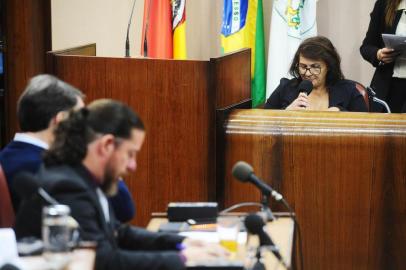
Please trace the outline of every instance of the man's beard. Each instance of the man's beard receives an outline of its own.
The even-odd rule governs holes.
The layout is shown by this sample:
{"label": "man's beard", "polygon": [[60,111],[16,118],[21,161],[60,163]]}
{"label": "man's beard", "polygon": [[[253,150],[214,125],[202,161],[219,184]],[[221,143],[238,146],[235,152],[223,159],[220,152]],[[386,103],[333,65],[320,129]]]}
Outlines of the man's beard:
{"label": "man's beard", "polygon": [[114,176],[113,170],[109,167],[108,166],[105,170],[104,176],[104,180],[101,186],[102,191],[109,197],[111,197],[117,194],[118,190],[118,185],[117,180],[118,182],[118,177],[116,176]]}

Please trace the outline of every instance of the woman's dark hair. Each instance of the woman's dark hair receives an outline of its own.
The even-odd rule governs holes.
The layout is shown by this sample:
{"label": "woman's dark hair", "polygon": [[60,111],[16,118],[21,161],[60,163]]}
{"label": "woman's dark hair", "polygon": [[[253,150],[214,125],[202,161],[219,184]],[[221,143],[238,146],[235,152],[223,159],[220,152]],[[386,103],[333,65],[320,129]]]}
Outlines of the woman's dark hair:
{"label": "woman's dark hair", "polygon": [[87,146],[100,135],[110,134],[118,138],[127,139],[131,138],[131,131],[134,129],[144,130],[144,124],[137,114],[131,110],[128,106],[120,102],[108,99],[101,99],[93,102],[86,107],[78,111],[72,111],[67,119],[61,122],[55,130],[55,140],[50,149],[44,155],[44,162],[46,166],[63,165],[63,164],[72,165],[79,165],[85,157],[87,152]]}
{"label": "woman's dark hair", "polygon": [[344,76],[342,72],[340,67],[341,59],[331,41],[325,37],[321,36],[317,36],[306,39],[302,42],[296,52],[289,70],[290,74],[296,78],[300,79],[300,74],[298,68],[300,56],[313,60],[320,60],[326,63],[327,67],[326,81],[326,85],[329,86],[333,85],[341,79],[344,79]]}
{"label": "woman's dark hair", "polygon": [[392,26],[394,22],[396,15],[397,9],[399,5],[402,0],[388,0],[386,1],[385,14],[385,25],[388,27]]}

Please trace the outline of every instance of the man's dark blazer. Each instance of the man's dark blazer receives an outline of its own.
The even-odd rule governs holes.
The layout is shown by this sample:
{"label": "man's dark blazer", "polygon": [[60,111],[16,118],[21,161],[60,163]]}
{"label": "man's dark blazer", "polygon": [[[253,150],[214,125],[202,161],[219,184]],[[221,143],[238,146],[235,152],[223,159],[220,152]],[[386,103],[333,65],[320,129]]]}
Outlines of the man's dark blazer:
{"label": "man's dark blazer", "polygon": [[[88,241],[95,241],[99,244],[96,253],[96,261],[95,270],[110,269],[184,269],[184,264],[176,249],[176,245],[181,242],[184,238],[176,235],[160,234],[147,231],[143,229],[121,224],[115,220],[113,211],[110,211],[110,222],[106,223],[96,190],[97,187],[92,177],[86,168],[82,166],[73,167],[65,166],[58,166],[47,169],[42,167],[34,179],[60,203],[68,205],[71,209],[71,216],[79,222],[81,239]],[[31,235],[41,237],[41,210],[44,203],[35,193],[23,201],[17,215],[15,230],[18,238]]]}
{"label": "man's dark blazer", "polygon": [[[356,90],[355,83],[351,81],[345,80],[341,80],[333,86],[329,87],[329,107],[336,107],[340,109],[340,111],[345,111],[366,112],[367,108],[364,100],[361,94]],[[300,82],[297,78],[291,79],[282,78],[279,85],[271,95],[265,104],[264,109],[284,109],[288,106],[297,98],[300,93],[298,86]]]}
{"label": "man's dark blazer", "polygon": [[385,12],[387,0],[377,0],[370,16],[370,23],[366,35],[360,48],[361,55],[364,59],[372,64],[376,69],[371,82],[371,86],[376,92],[379,98],[386,100],[391,82],[394,67],[394,63],[391,63],[382,65],[377,58],[377,51],[385,46],[382,37],[382,33],[395,34],[398,23],[402,14],[402,11],[397,11],[393,25],[389,27],[385,25]]}
{"label": "man's dark blazer", "polygon": [[[16,192],[13,184],[15,175],[23,171],[34,173],[38,171],[42,163],[42,155],[45,149],[30,143],[12,140],[0,153],[0,164],[4,171],[7,181],[12,201],[13,207],[16,212],[19,207],[20,199]],[[135,208],[132,196],[127,187],[124,181],[120,181],[118,187],[118,194],[115,196],[109,199],[113,206],[117,218],[122,222],[128,222],[135,216]]]}

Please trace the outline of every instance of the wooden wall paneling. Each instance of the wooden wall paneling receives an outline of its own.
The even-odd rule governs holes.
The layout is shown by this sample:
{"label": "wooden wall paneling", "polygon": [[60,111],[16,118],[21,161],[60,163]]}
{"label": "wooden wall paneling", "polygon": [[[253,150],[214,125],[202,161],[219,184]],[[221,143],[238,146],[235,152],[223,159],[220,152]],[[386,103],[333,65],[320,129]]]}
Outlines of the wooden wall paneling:
{"label": "wooden wall paneling", "polygon": [[96,51],[97,51],[96,47],[96,43],[88,43],[90,44],[86,44],[75,47],[63,49],[61,50],[56,50],[48,52],[47,54],[60,55],[74,55],[79,56],[77,55],[86,56],[96,56]]}
{"label": "wooden wall paneling", "polygon": [[225,150],[226,145],[225,126],[224,124],[228,118],[231,112],[232,112],[236,109],[247,109],[251,108],[251,99],[247,99],[239,103],[228,106],[224,108],[220,108],[216,109],[216,128],[215,147],[216,151],[215,158],[216,177],[215,190],[214,194],[215,196],[212,200],[218,202],[220,209],[224,209],[224,204],[225,200],[224,196],[226,193],[226,189],[224,180],[226,174],[232,172],[226,172],[225,167]]}
{"label": "wooden wall paneling", "polygon": [[61,50],[49,51],[46,54],[46,72],[49,73],[53,73],[56,67],[55,63],[53,62],[57,60],[56,54],[57,55],[72,55],[79,56],[77,55],[86,56],[96,56],[96,44],[94,43],[89,43],[91,44],[87,44],[80,46],[74,47]]}
{"label": "wooden wall paneling", "polygon": [[70,56],[62,55],[55,58],[54,61],[55,68],[52,73],[61,79],[73,85],[81,90],[86,95],[85,99],[85,103],[89,103],[95,99],[102,98],[106,98],[110,97],[106,82],[106,74],[107,64],[105,58],[92,57]]}
{"label": "wooden wall paneling", "polygon": [[138,112],[144,121],[147,129],[147,136],[145,144],[138,158],[139,167],[136,174],[128,176],[126,180],[135,199],[138,211],[136,221],[137,225],[146,225],[150,217],[151,212],[165,211],[168,201],[206,201],[208,197],[208,190],[214,182],[214,158],[209,150],[214,140],[214,123],[215,119],[214,92],[208,91],[208,62],[202,61],[173,61],[163,60],[66,56],[55,55],[56,59],[54,69],[57,76],[83,90],[88,97],[88,101],[98,98],[106,97],[120,100],[128,104]]}
{"label": "wooden wall paneling", "polygon": [[370,268],[383,269],[404,269],[406,264],[406,251],[404,248],[406,241],[406,195],[406,168],[404,165],[406,161],[404,145],[406,144],[406,138],[402,136],[397,136],[391,137],[385,136],[377,139],[372,150],[375,162],[371,171],[372,187],[371,198],[372,202],[371,209],[371,228],[369,232],[369,253],[374,253],[378,247],[379,251],[375,257],[371,257],[369,262]]}
{"label": "wooden wall paneling", "polygon": [[[406,119],[404,115],[397,115],[344,113],[296,112],[261,110],[250,110],[232,113],[226,125],[226,171],[229,171],[237,160],[244,160],[252,164],[257,174],[282,193],[295,210],[302,228],[305,265],[305,269],[403,269],[406,264],[404,247],[406,232],[405,206],[406,196],[405,174],[406,144]],[[245,186],[226,174],[225,187],[226,206],[243,201],[259,201],[259,193],[253,188]]]}
{"label": "wooden wall paneling", "polygon": [[167,204],[171,201],[208,201],[208,190],[211,182],[214,178],[210,169],[214,165],[209,149],[213,139],[210,135],[211,125],[214,121],[214,107],[208,102],[212,98],[207,89],[207,62],[185,62],[162,60],[143,60],[144,64],[145,80],[132,94],[135,108],[145,120],[147,128],[146,144],[139,157],[140,163],[138,172],[133,183],[134,195],[137,199],[137,204],[143,206],[140,214],[148,220],[152,212],[165,211]]}
{"label": "wooden wall paneling", "polygon": [[238,104],[243,100],[251,97],[251,73],[250,69],[251,65],[251,49],[244,49],[228,55],[216,58],[211,58],[210,61],[211,75],[213,79],[213,85],[216,95],[216,109],[224,108],[232,104]]}
{"label": "wooden wall paneling", "polygon": [[[216,105],[221,104],[231,105],[235,100],[239,102],[249,98],[247,83],[234,83],[232,79],[238,80],[243,77],[249,78],[249,69],[236,69],[249,59],[249,53],[245,52],[217,59],[215,63],[207,61],[190,61],[99,57],[60,55],[54,52],[48,55],[49,68],[53,74],[83,90],[89,103],[93,99],[106,97],[120,100],[128,104],[136,110],[145,122],[147,133],[145,144],[138,158],[138,171],[126,179],[137,205],[138,212],[135,223],[139,225],[146,225],[152,212],[164,212],[169,201],[204,201],[216,199],[216,146],[215,142],[216,130]],[[226,88],[224,83],[219,90],[218,78],[228,78],[230,86]],[[226,63],[235,63],[237,58],[239,64],[227,71]],[[217,91],[226,91],[221,96],[221,103],[217,102]],[[215,75],[221,65],[222,76]]]}
{"label": "wooden wall paneling", "polygon": [[51,50],[51,29],[50,6],[50,0],[39,1],[31,0],[23,0],[19,1],[5,0],[6,16],[6,28],[5,32],[6,38],[5,51],[6,63],[5,61],[6,90],[5,94],[6,102],[6,141],[10,140],[18,129],[18,124],[16,116],[16,104],[19,97],[31,77],[45,71],[45,52]]}

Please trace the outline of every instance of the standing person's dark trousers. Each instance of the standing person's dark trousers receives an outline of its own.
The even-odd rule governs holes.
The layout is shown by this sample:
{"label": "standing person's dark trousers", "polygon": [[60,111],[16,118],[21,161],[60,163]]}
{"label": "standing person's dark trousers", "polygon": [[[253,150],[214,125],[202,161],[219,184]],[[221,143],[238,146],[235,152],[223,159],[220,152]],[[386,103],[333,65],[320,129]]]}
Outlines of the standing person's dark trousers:
{"label": "standing person's dark trousers", "polygon": [[405,112],[406,108],[406,79],[394,78],[392,78],[390,87],[391,91],[389,93],[388,100],[388,104],[390,108],[393,113],[398,113]]}
{"label": "standing person's dark trousers", "polygon": [[[394,17],[392,24],[388,25],[385,23],[385,19],[388,5],[390,5],[392,1],[382,0],[377,0],[370,15],[371,19],[369,25],[366,35],[360,48],[360,52],[363,58],[376,68],[370,85],[376,93],[378,98],[385,100],[388,104],[392,112],[397,113],[401,112],[405,102],[406,102],[406,79],[401,79],[394,76],[393,78],[395,62],[385,62],[379,60],[377,54],[379,50],[385,48],[385,45],[382,38],[382,33],[391,34],[396,34],[397,28],[403,13],[403,9],[399,9],[395,10]],[[375,103],[372,106],[372,111],[382,111],[383,107]]]}

